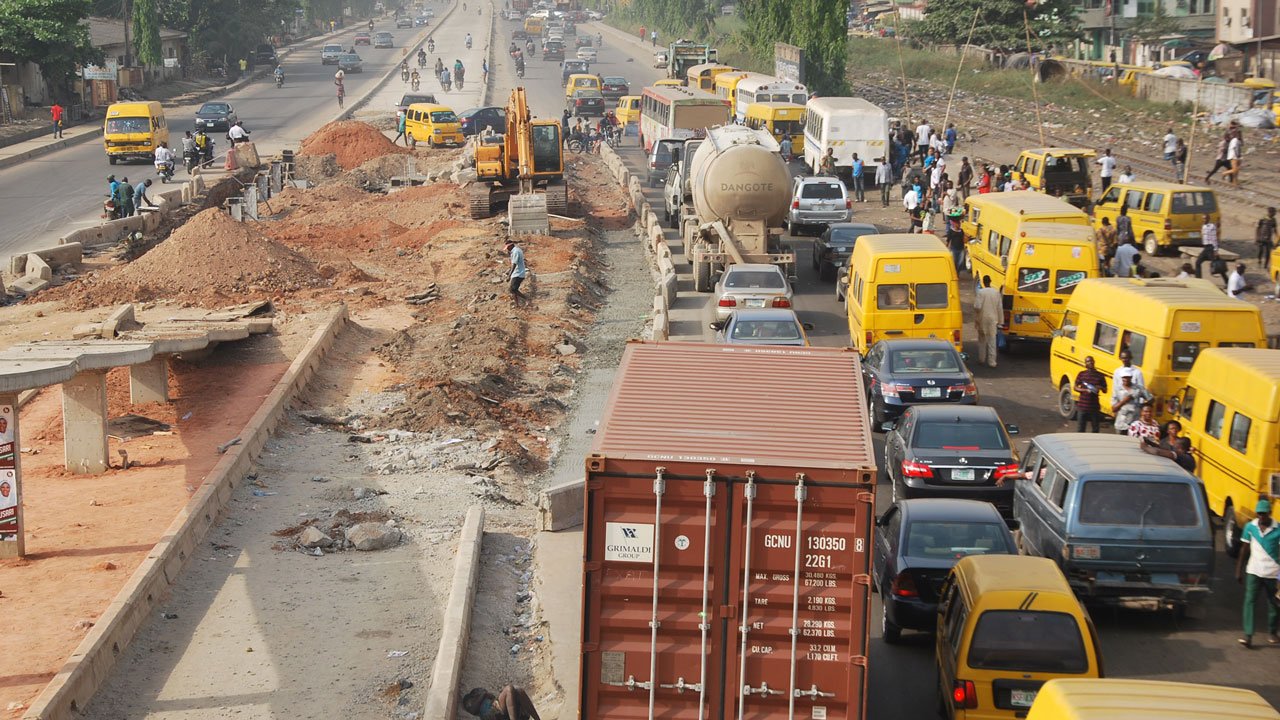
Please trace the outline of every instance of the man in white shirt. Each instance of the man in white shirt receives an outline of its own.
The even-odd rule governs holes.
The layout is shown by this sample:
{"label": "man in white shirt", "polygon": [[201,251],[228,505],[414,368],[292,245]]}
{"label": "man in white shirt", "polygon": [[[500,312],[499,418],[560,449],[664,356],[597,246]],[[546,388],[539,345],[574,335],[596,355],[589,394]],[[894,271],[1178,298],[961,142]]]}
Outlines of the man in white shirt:
{"label": "man in white shirt", "polygon": [[1145,378],[1142,369],[1132,364],[1132,354],[1126,345],[1121,351],[1119,357],[1122,365],[1113,373],[1112,382],[1112,387],[1117,388],[1121,386],[1120,375],[1125,374],[1131,376],[1134,388],[1141,388],[1145,389]]}
{"label": "man in white shirt", "polygon": [[1227,282],[1227,294],[1233,298],[1238,298],[1241,293],[1252,290],[1252,286],[1248,285],[1245,278],[1245,268],[1244,264],[1237,264],[1234,270],[1230,275]]}
{"label": "man in white shirt", "polygon": [[881,193],[882,207],[888,208],[890,192],[893,181],[893,174],[891,165],[883,157],[875,159],[879,163],[876,169],[875,180]]}
{"label": "man in white shirt", "polygon": [[1224,173],[1224,177],[1230,177],[1231,184],[1238,184],[1238,176],[1240,170],[1242,143],[1240,134],[1238,132],[1233,135],[1228,143],[1226,159],[1231,167]]}
{"label": "man in white shirt", "polygon": [[1132,183],[1135,179],[1135,175],[1130,165],[1126,165],[1118,180],[1121,183]]}
{"label": "man in white shirt", "polygon": [[1255,506],[1256,519],[1245,524],[1239,539],[1241,549],[1235,572],[1236,579],[1245,585],[1243,609],[1243,634],[1239,641],[1245,648],[1252,648],[1252,639],[1255,623],[1255,608],[1257,597],[1261,595],[1267,608],[1268,642],[1273,645],[1280,644],[1280,600],[1276,599],[1277,579],[1280,574],[1280,528],[1271,516],[1271,502],[1265,498],[1258,500]]}
{"label": "man in white shirt", "polygon": [[238,121],[230,127],[227,135],[229,142],[232,146],[249,141],[249,132],[244,129],[240,121]]}
{"label": "man in white shirt", "polygon": [[1177,137],[1174,133],[1171,125],[1163,139],[1163,152],[1164,160],[1171,163],[1177,150]]}
{"label": "man in white shirt", "polygon": [[998,323],[1003,316],[1003,297],[1000,289],[992,287],[992,281],[989,275],[983,275],[981,287],[976,291],[974,305],[974,320],[977,337],[977,358],[979,363],[985,363],[993,369],[997,366]]}
{"label": "man in white shirt", "polygon": [[903,206],[909,216],[910,224],[910,232],[914,233],[918,232],[921,224],[921,218],[919,212],[919,208],[921,201],[918,185],[913,185],[911,189],[903,196]]}
{"label": "man in white shirt", "polygon": [[1111,148],[1106,148],[1102,157],[1098,158],[1094,163],[1100,166],[1101,189],[1104,194],[1111,184],[1116,164],[1116,160],[1111,154]]}
{"label": "man in white shirt", "polygon": [[931,125],[926,120],[922,119],[920,124],[916,130],[916,134],[917,154],[921,160],[926,156],[930,147],[929,143],[933,132]]}

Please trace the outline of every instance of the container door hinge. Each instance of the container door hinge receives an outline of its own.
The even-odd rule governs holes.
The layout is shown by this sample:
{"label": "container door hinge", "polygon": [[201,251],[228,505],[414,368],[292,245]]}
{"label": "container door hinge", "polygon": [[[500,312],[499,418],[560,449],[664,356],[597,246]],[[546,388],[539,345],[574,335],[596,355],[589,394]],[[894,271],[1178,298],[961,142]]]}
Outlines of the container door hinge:
{"label": "container door hinge", "polygon": [[850,664],[864,668],[866,668],[868,663],[867,657],[863,655],[858,655],[850,657]]}
{"label": "container door hinge", "polygon": [[861,492],[857,494],[857,501],[864,503],[874,503],[874,493],[870,492]]}
{"label": "container door hinge", "polygon": [[719,617],[723,619],[735,619],[737,616],[737,607],[729,605],[721,605],[719,608]]}
{"label": "container door hinge", "polygon": [[857,574],[852,577],[854,583],[867,586],[870,586],[871,582],[871,574]]}

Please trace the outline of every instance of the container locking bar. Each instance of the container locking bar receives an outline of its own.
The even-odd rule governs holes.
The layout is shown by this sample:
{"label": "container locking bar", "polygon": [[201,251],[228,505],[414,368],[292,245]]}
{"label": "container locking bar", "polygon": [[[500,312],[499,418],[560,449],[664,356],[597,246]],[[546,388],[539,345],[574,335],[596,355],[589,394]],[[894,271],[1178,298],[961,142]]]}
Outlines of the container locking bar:
{"label": "container locking bar", "polygon": [[743,686],[743,694],[749,696],[753,694],[758,694],[762,696],[777,695],[781,695],[786,694],[785,691],[773,689],[769,687],[767,682],[762,682],[760,688],[753,688],[749,685]]}
{"label": "container locking bar", "polygon": [[[741,641],[740,650],[739,686],[743,688],[743,694],[750,697],[752,689],[745,679],[749,628],[751,567],[753,528],[753,511],[756,495],[755,472],[750,470],[746,472],[747,482],[743,492],[746,502],[744,552],[742,591],[742,619],[739,629]],[[737,720],[743,720],[746,702],[740,701],[738,705]]]}
{"label": "container locking bar", "polygon": [[651,616],[650,624],[651,632],[649,674],[650,680],[642,685],[649,691],[648,720],[654,720],[655,712],[657,659],[657,635],[660,624],[658,618],[659,590],[659,572],[661,549],[662,500],[665,492],[665,467],[657,467],[653,485],[653,491],[655,495],[655,510],[652,573],[653,574]]}
{"label": "container locking bar", "polygon": [[686,689],[696,691],[701,693],[703,690],[703,683],[698,683],[688,684],[682,676],[680,676],[675,684],[662,684],[658,687],[670,689],[674,689],[679,693],[683,693]]}
{"label": "container locking bar", "polygon": [[[709,573],[711,538],[712,503],[716,490],[714,478],[716,472],[715,468],[707,468],[705,472],[703,491],[705,499],[704,522],[704,549],[701,610],[699,616],[699,627],[701,635],[700,664],[700,674],[698,683],[693,687],[700,693],[698,718],[705,718],[705,693],[703,689],[706,680],[708,635],[711,626],[708,615],[708,599],[710,583]],[[677,692],[683,692],[685,684],[682,676],[677,682]]]}
{"label": "container locking bar", "polygon": [[804,691],[797,689],[793,692],[795,697],[808,697],[815,700],[819,698],[835,697],[836,693],[832,692],[831,693],[823,692],[814,683],[808,691]]}

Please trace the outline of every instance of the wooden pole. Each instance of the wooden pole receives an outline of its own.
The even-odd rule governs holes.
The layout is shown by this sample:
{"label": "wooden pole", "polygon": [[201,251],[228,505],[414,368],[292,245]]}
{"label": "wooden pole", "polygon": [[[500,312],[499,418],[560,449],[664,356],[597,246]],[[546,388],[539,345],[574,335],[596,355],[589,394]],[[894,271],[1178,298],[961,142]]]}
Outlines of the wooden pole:
{"label": "wooden pole", "polygon": [[[1033,100],[1035,108],[1040,145],[1045,147],[1044,128],[1041,116],[1041,111],[1038,98],[1038,91],[1036,74],[1037,70],[1035,63],[1029,61],[1032,77]],[[1029,20],[1029,14],[1024,6],[1024,25],[1026,36],[1028,54],[1033,61]]]}
{"label": "wooden pole", "polygon": [[904,113],[903,122],[910,123],[911,119],[909,95],[907,85],[907,80],[901,50],[901,40],[898,23],[898,19],[901,11],[895,8],[894,16],[894,27],[895,41],[900,68],[900,78],[902,85],[904,100]]}
{"label": "wooden pole", "polygon": [[948,123],[953,104],[954,97],[967,49],[971,43],[972,36],[976,28],[976,24],[979,16],[980,8],[975,8],[974,16],[966,42],[960,49],[960,57],[950,94],[947,108],[942,126],[945,132]]}
{"label": "wooden pole", "polygon": [[1188,181],[1193,153],[1193,146],[1196,128],[1199,102],[1202,85],[1201,87],[1202,78],[1197,78],[1196,95],[1190,120],[1191,127],[1187,144],[1187,158],[1184,167],[1181,182],[1185,185]]}

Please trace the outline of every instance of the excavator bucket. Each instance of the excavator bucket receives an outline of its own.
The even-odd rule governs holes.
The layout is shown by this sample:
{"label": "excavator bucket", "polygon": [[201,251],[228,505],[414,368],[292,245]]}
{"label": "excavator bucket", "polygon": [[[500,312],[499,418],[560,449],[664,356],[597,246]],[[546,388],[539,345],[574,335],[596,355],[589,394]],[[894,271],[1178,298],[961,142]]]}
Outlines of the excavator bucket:
{"label": "excavator bucket", "polygon": [[549,234],[549,221],[546,194],[533,192],[510,196],[508,207],[509,233],[513,235],[534,234]]}

